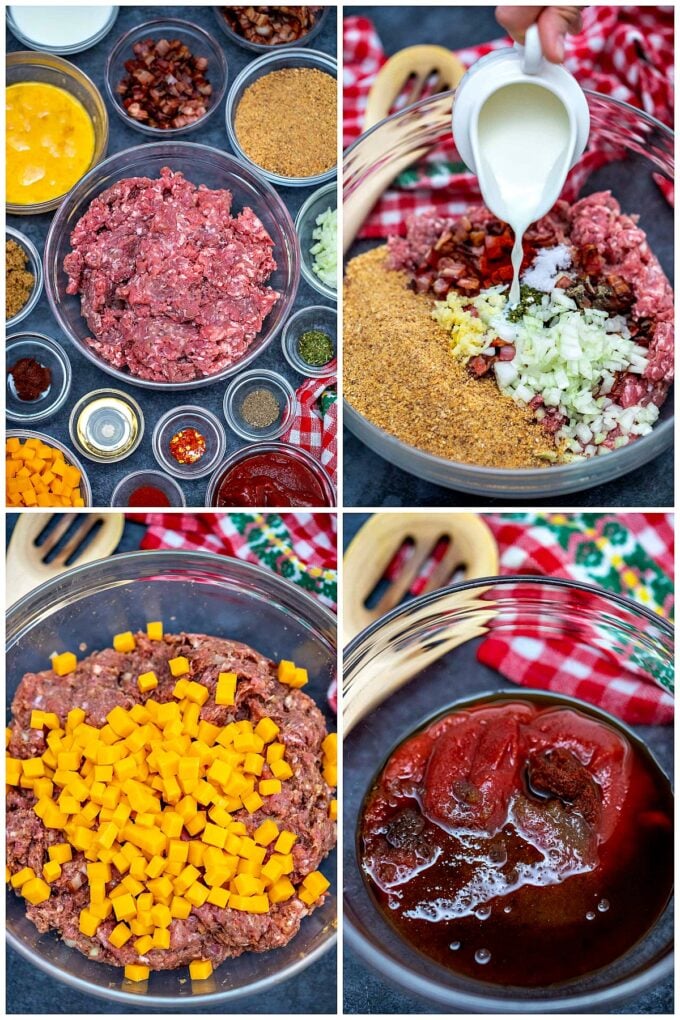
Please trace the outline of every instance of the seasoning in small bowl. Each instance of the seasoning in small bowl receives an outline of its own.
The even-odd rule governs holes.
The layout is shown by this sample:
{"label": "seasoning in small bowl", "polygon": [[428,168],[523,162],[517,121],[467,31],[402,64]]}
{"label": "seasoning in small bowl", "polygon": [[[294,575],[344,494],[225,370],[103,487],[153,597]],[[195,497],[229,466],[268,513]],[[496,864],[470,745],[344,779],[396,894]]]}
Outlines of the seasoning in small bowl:
{"label": "seasoning in small bowl", "polygon": [[6,227],[6,327],[11,328],[28,316],[39,300],[43,285],[42,263],[38,251],[29,239],[18,230]]}
{"label": "seasoning in small bowl", "polygon": [[140,405],[125,392],[114,389],[100,389],[84,395],[75,405],[70,416],[69,426],[72,443],[89,459],[101,463],[112,463],[120,461],[131,455],[138,448],[144,433],[144,416]]}
{"label": "seasoning in small bowl", "polygon": [[144,508],[149,507],[186,507],[186,501],[182,490],[177,482],[166,474],[155,470],[140,470],[127,475],[118,482],[114,489],[111,500],[111,507],[117,507]]}
{"label": "seasoning in small bowl", "polygon": [[300,310],[287,321],[282,338],[282,349],[288,363],[297,371],[306,376],[314,378],[333,376],[336,368],[337,334],[337,312],[326,306],[311,306]]}
{"label": "seasoning in small bowl", "polygon": [[57,342],[41,334],[27,332],[10,335],[7,339],[6,350],[7,379],[6,396],[6,415],[11,420],[28,424],[44,420],[55,414],[65,404],[71,385],[71,367],[65,351]]}
{"label": "seasoning in small bowl", "polygon": [[295,413],[296,401],[295,393],[286,379],[277,373],[262,369],[255,369],[237,376],[228,386],[224,400],[224,413],[230,428],[242,438],[249,440],[271,440],[280,436],[290,427]]}
{"label": "seasoning in small bowl", "polygon": [[226,444],[226,433],[219,419],[208,410],[195,406],[187,406],[173,409],[161,417],[155,427],[152,440],[154,454],[160,466],[170,474],[182,478],[200,478],[210,473],[224,455]]}
{"label": "seasoning in small bowl", "polygon": [[307,186],[324,181],[334,175],[337,161],[337,62],[328,55],[311,50],[294,48],[281,53],[270,53],[249,64],[236,79],[228,97],[226,113],[228,137],[237,154],[254,166],[273,183],[291,186]]}
{"label": "seasoning in small bowl", "polygon": [[227,83],[227,62],[224,54],[216,41],[204,30],[183,20],[170,18],[152,20],[130,30],[119,39],[108,58],[106,70],[106,85],[109,98],[119,116],[131,126],[149,135],[168,137],[191,131],[214,111],[223,98]]}

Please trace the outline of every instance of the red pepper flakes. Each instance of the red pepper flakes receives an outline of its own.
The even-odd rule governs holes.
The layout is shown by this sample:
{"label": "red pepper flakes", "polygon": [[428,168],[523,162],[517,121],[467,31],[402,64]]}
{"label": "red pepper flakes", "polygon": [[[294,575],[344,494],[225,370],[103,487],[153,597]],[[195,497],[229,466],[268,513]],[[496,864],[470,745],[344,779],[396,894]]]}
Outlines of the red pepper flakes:
{"label": "red pepper flakes", "polygon": [[190,427],[181,430],[173,436],[170,442],[170,453],[177,462],[182,465],[194,464],[204,456],[207,446],[205,437],[195,428]]}

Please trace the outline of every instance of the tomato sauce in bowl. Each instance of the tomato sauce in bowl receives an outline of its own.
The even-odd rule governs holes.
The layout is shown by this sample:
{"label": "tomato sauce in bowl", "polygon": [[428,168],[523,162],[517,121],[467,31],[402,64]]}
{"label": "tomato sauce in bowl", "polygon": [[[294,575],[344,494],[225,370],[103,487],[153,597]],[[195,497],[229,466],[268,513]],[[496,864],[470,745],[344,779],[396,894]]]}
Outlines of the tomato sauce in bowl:
{"label": "tomato sauce in bowl", "polygon": [[359,830],[359,854],[364,877],[385,916],[404,939],[436,962],[471,978],[502,985],[540,987],[565,982],[609,965],[645,936],[668,903],[673,883],[673,800],[669,782],[643,744],[627,730],[587,706],[522,692],[521,697],[491,696],[440,716],[401,743],[391,754],[364,801]]}

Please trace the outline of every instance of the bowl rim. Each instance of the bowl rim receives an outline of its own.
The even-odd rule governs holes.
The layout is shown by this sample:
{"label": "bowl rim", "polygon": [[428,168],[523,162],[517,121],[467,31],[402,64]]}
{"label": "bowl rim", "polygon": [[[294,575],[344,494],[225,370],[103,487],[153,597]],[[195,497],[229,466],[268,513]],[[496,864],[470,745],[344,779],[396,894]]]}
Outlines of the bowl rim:
{"label": "bowl rim", "polygon": [[[168,481],[175,485],[180,498],[179,508],[186,507],[186,497],[181,487],[174,477],[170,476],[169,473],[154,468],[146,469],[141,468],[134,471],[130,472],[121,478],[114,488],[109,501],[109,506],[118,508],[119,504],[114,504],[113,500],[118,492],[126,482],[135,477],[147,477],[160,478],[167,484]],[[130,509],[129,504],[121,504],[122,510],[126,507]],[[172,510],[172,505],[165,509]]]}
{"label": "bowl rim", "polygon": [[[122,121],[149,138],[161,139],[166,138],[173,139],[197,129],[205,123],[221,105],[227,90],[229,75],[229,65],[227,56],[215,37],[204,28],[183,18],[170,16],[153,18],[132,27],[126,31],[115,41],[107,56],[104,71],[104,86],[109,103]],[[151,127],[129,116],[123,108],[115,91],[112,79],[114,61],[124,54],[125,47],[138,35],[157,30],[170,25],[173,31],[192,33],[197,36],[209,47],[218,63],[221,77],[221,85],[211,97],[212,101],[205,114],[193,123],[180,128],[172,128],[164,129]]]}
{"label": "bowl rim", "polygon": [[346,645],[343,654],[347,656],[355,653],[360,642],[373,635],[386,623],[390,623],[401,615],[431,605],[443,596],[448,596],[471,591],[480,588],[504,587],[519,584],[535,587],[542,585],[553,586],[559,589],[575,590],[598,597],[606,601],[610,601],[632,613],[641,615],[649,622],[660,628],[673,641],[676,627],[669,620],[640,603],[628,597],[598,585],[555,576],[535,574],[505,574],[472,579],[439,588],[434,591],[418,596],[398,605],[365,628]]}
{"label": "bowl rim", "polygon": [[[166,141],[142,142],[115,153],[93,166],[67,194],[50,224],[44,246],[43,264],[45,280],[45,289],[50,309],[62,331],[72,345],[96,367],[120,382],[159,392],[177,393],[213,385],[242,370],[263,354],[277,337],[294,305],[299,285],[300,271],[300,248],[292,217],[284,201],[272,185],[234,155],[207,144],[176,139]],[[263,345],[254,349],[261,332],[241,359],[217,374],[187,381],[171,383],[141,379],[128,372],[123,372],[99,358],[89,346],[74,337],[63,316],[53,293],[48,261],[56,247],[58,233],[63,232],[63,219],[73,192],[96,174],[100,175],[102,184],[110,164],[125,157],[125,163],[119,168],[117,180],[123,179],[124,167],[132,160],[160,152],[167,144],[173,147],[173,155],[166,158],[170,161],[178,156],[188,156],[199,149],[206,158],[226,160],[229,165],[224,173],[245,172],[253,178],[251,185],[259,193],[258,197],[267,204],[289,246],[291,287],[288,292],[283,291],[278,301],[288,302],[285,312]],[[116,182],[109,178],[108,187]],[[60,265],[59,273],[64,271]]]}
{"label": "bowl rim", "polygon": [[[220,19],[219,6],[215,6],[214,10],[216,19],[229,40],[255,53],[262,53],[278,51],[306,45],[298,39],[290,43],[282,43],[274,46],[254,43],[239,35],[226,23],[226,19]],[[324,4],[316,22],[304,37],[309,41],[319,33],[328,15],[328,5]]]}
{"label": "bowl rim", "polygon": [[25,233],[6,223],[5,227],[6,241],[8,236],[25,249],[34,275],[34,285],[29,298],[27,302],[14,317],[6,320],[5,325],[6,330],[12,329],[20,323],[32,312],[41,297],[44,285],[44,276],[42,259],[36,246]]}
{"label": "bowl rim", "polygon": [[279,60],[293,66],[298,59],[303,67],[311,66],[330,74],[335,80],[339,93],[338,66],[337,57],[319,50],[293,47],[281,51],[270,50],[246,65],[235,78],[229,90],[225,107],[225,122],[228,141],[237,158],[260,176],[278,187],[294,187],[315,188],[337,178],[341,160],[337,159],[333,166],[322,173],[306,177],[286,177],[266,169],[249,157],[238,141],[235,128],[235,120],[238,107],[236,95],[245,82],[248,86],[261,76],[255,73]]}
{"label": "bowl rim", "polygon": [[56,414],[63,406],[70,392],[72,384],[72,367],[66,352],[61,344],[48,335],[29,330],[25,330],[7,335],[5,351],[7,360],[11,348],[22,343],[28,343],[32,340],[40,347],[49,351],[61,366],[64,375],[61,391],[55,400],[41,411],[35,413],[31,416],[24,416],[20,417],[5,404],[5,412],[7,419],[20,425],[30,425],[46,420]]}
{"label": "bowl rim", "polygon": [[[295,976],[322,956],[336,944],[338,932],[334,928],[323,943],[307,955],[296,960],[274,976],[262,978],[245,988],[194,995],[185,1000],[157,995],[140,996],[134,993],[93,985],[81,978],[69,975],[43,957],[36,957],[13,932],[7,931],[7,944],[57,982],[61,982],[84,994],[89,994],[114,1003],[147,1007],[163,1007],[169,1010],[193,1011],[204,1006],[236,1001],[243,996],[257,993]],[[323,622],[325,636],[337,634],[337,619],[330,609],[291,581],[260,565],[202,550],[136,550],[115,555],[115,562],[125,564],[149,560],[159,564],[157,570],[167,569],[177,562],[195,562],[197,566],[213,565],[219,574],[230,567],[239,573],[265,580],[280,592],[294,594],[297,601],[317,614]],[[9,607],[6,616],[6,637],[8,645],[18,639],[28,626],[34,626],[42,614],[39,604],[56,600],[60,591],[90,574],[96,578],[101,564],[112,557],[107,557],[69,569],[58,576],[44,582]],[[36,611],[28,622],[17,628],[17,618],[22,616],[32,601],[36,602]]]}
{"label": "bowl rim", "polygon": [[[519,469],[486,467],[443,458],[415,446],[411,446],[375,425],[343,398],[344,423],[358,439],[384,460],[420,479],[448,488],[488,496],[490,491],[495,495],[525,499],[537,498],[542,492],[562,494],[585,491],[601,484],[607,484],[635,469],[636,463],[627,466],[633,450],[646,450],[652,440],[659,446],[651,459],[655,459],[674,442],[674,411],[666,420],[658,422],[649,433],[620,448],[611,451],[603,458],[611,467],[605,479],[593,478],[583,483],[575,478],[587,464],[599,462],[599,457],[540,468]],[[675,131],[650,114],[626,102],[585,88],[585,95],[613,105],[640,118],[673,142]],[[421,109],[433,101],[455,96],[455,89],[421,100],[388,116],[358,137],[343,153],[343,163],[365,139],[387,123],[396,120],[406,112]],[[517,489],[518,483],[527,485],[538,484],[537,491]],[[416,458],[419,464],[408,467],[403,463],[404,458]],[[462,476],[454,479],[442,477],[453,469]],[[366,433],[373,443],[366,442]],[[493,483],[490,490],[486,481]]]}
{"label": "bowl rim", "polygon": [[316,275],[310,263],[309,252],[303,252],[301,240],[301,229],[314,203],[326,195],[334,195],[335,199],[334,203],[337,214],[338,198],[338,185],[336,181],[330,181],[317,189],[307,198],[298,211],[295,221],[295,227],[300,248],[301,271],[306,282],[321,295],[337,304],[338,298],[338,288],[333,289],[327,285]]}
{"label": "bowl rim", "polygon": [[[85,173],[66,191],[57,197],[37,203],[22,205],[5,201],[5,215],[36,215],[55,212],[65,203],[71,192],[91,173],[106,162],[110,131],[108,109],[102,92],[89,75],[84,72],[80,67],[58,54],[42,50],[29,49],[8,52],[5,59],[6,71],[11,67],[20,66],[24,63],[31,65],[56,66],[66,76],[80,81],[85,87],[91,91],[99,108],[98,112],[101,119],[102,130],[101,137],[97,137],[95,120],[85,111],[92,122],[95,141],[91,164]],[[43,270],[44,268],[44,254],[47,240],[43,246]]]}
{"label": "bowl rim", "polygon": [[[187,482],[207,476],[214,470],[214,466],[224,458],[226,447],[226,432],[219,418],[207,408],[198,405],[184,404],[169,409],[157,421],[152,432],[152,448],[154,456],[162,471],[176,479],[181,479]],[[217,449],[211,465],[199,467],[200,461],[193,465],[181,465],[177,463],[173,464],[164,454],[161,448],[160,441],[161,432],[173,418],[180,418],[184,415],[193,416],[201,419],[208,423],[214,431],[217,442]],[[188,471],[180,471],[183,466],[190,467]],[[195,466],[197,470],[190,470]]]}
{"label": "bowl rim", "polygon": [[[6,439],[17,437],[21,439],[32,438],[37,438],[47,445],[51,445],[57,448],[63,453],[66,460],[80,471],[83,490],[84,508],[93,507],[93,494],[90,481],[84,467],[77,454],[62,442],[51,435],[30,429],[20,428],[7,428],[5,434]],[[5,510],[13,512],[22,510],[26,513],[26,508],[5,506]]]}
{"label": "bowl rim", "polygon": [[[337,373],[338,351],[338,310],[325,305],[316,304],[306,306],[299,309],[287,319],[282,332],[281,344],[283,353],[289,365],[298,373],[308,378],[318,379],[335,377]],[[321,310],[335,321],[335,354],[329,362],[322,366],[315,366],[309,365],[295,352],[294,341],[290,341],[293,326],[306,314],[312,312],[319,312]]]}
{"label": "bowl rim", "polygon": [[[519,1000],[514,1001],[503,995],[501,986],[489,986],[498,989],[490,994],[445,990],[444,994],[436,994],[437,986],[429,979],[391,965],[382,952],[365,939],[345,913],[343,917],[343,938],[352,950],[381,977],[427,1002],[460,1012],[483,1013],[519,1012],[529,1014],[560,1012],[592,1011],[593,1007],[612,1006],[651,987],[673,972],[674,954],[672,949],[661,959],[656,961],[643,974],[619,979],[614,985],[595,993],[579,993],[559,999],[550,998]],[[599,586],[559,577],[511,574],[475,579],[448,586],[414,598],[396,607],[365,628],[346,645],[343,651],[344,675],[349,657],[354,656],[365,640],[374,636],[384,624],[392,622],[404,614],[416,612],[435,603],[441,598],[482,588],[507,587],[518,584],[531,587],[543,585],[590,594],[644,618],[655,625],[673,642],[675,629],[671,622],[647,607],[627,597]],[[617,725],[628,731],[628,725],[598,706],[592,706],[596,712],[614,719]],[[580,699],[564,695],[565,699],[588,705]],[[532,692],[533,688],[519,687],[517,693]]]}
{"label": "bowl rim", "polygon": [[[229,427],[236,435],[250,442],[265,441],[274,441],[284,434],[290,426],[294,418],[297,401],[295,390],[283,374],[271,369],[255,368],[235,376],[230,382],[225,392],[223,400],[223,413]],[[266,436],[258,436],[254,429],[250,431],[242,427],[236,417],[233,407],[235,395],[242,384],[256,381],[260,379],[265,387],[268,383],[272,389],[277,388],[285,398],[285,407],[280,421],[274,430]]]}

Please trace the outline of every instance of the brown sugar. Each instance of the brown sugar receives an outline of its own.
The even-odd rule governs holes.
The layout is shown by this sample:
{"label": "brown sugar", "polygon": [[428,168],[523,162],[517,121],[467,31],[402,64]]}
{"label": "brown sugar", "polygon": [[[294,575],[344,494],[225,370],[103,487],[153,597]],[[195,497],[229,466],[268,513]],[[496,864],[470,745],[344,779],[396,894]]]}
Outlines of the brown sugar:
{"label": "brown sugar", "polygon": [[348,266],[344,290],[344,394],[352,407],[375,425],[411,446],[449,460],[487,467],[518,468],[545,467],[559,455],[553,439],[534,420],[531,412],[500,393],[492,379],[471,379],[465,367],[451,357],[448,334],[431,317],[432,299],[409,289],[406,274],[385,269],[386,247],[381,246],[353,259]]}
{"label": "brown sugar", "polygon": [[30,298],[35,284],[35,279],[32,273],[26,268],[29,261],[28,256],[24,248],[12,238],[6,241],[6,320],[12,319],[23,309]]}
{"label": "brown sugar", "polygon": [[337,82],[332,76],[315,68],[302,67],[277,70],[261,77],[246,89],[238,105],[235,117],[235,132],[239,143],[249,158],[268,171],[286,177],[312,177],[330,169],[337,163]]}

